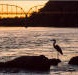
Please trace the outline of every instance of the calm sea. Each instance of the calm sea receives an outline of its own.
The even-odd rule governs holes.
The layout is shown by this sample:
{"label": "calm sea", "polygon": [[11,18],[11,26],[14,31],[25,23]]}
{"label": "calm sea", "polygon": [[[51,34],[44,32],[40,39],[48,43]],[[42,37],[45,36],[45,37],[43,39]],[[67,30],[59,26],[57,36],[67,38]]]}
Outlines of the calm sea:
{"label": "calm sea", "polygon": [[8,72],[4,70],[5,71],[0,71],[0,75],[78,75],[78,66],[72,66],[68,65],[68,61],[71,60],[69,59],[75,56],[78,56],[78,29],[76,28],[58,28],[42,27],[30,27],[26,28],[22,27],[1,27],[0,30],[0,61],[6,61],[11,60],[17,57],[27,55],[31,56],[32,54],[32,56],[39,55],[44,55],[49,58],[57,58],[57,52],[53,47],[53,42],[50,40],[55,39],[56,39],[58,45],[62,48],[64,55],[59,55],[59,60],[60,58],[62,62],[58,65],[58,67],[51,66],[50,71],[51,72],[36,72],[20,71],[16,73]]}

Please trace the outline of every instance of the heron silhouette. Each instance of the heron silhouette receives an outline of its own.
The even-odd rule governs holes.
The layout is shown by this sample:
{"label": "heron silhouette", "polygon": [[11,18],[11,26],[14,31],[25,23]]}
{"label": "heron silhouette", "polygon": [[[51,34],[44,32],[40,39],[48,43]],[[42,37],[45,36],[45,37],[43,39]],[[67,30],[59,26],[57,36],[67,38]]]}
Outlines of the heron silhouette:
{"label": "heron silhouette", "polygon": [[62,56],[63,54],[62,50],[60,46],[56,44],[56,40],[54,39],[50,41],[53,41],[53,47],[56,49],[57,53],[57,58],[59,58],[59,52]]}

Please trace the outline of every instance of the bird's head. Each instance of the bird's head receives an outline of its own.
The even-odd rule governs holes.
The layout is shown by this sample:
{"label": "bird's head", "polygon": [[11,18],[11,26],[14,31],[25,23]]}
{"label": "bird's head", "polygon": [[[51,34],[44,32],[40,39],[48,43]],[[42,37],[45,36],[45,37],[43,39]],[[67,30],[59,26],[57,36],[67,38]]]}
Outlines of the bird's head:
{"label": "bird's head", "polygon": [[53,41],[56,42],[56,40],[55,39],[53,39],[49,41]]}

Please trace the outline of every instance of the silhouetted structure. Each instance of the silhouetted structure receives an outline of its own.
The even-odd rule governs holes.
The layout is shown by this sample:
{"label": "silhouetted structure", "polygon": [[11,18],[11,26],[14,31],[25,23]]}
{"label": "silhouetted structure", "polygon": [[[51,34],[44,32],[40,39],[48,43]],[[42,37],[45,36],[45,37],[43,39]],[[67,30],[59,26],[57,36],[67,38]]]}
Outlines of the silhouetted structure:
{"label": "silhouetted structure", "polygon": [[20,7],[20,6],[8,4],[0,4],[0,17],[3,18],[9,17],[7,18],[16,17],[20,17],[24,18],[26,15],[25,10],[24,12],[23,8]]}

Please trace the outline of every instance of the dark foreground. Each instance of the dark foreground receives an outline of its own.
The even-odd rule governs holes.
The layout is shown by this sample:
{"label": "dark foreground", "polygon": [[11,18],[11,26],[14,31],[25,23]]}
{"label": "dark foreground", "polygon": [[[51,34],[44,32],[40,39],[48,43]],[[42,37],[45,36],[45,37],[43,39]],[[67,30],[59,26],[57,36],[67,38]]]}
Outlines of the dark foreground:
{"label": "dark foreground", "polygon": [[58,63],[62,62],[58,59],[53,58],[55,59],[49,59],[43,55],[39,55],[41,56],[22,56],[10,61],[4,62],[0,62],[0,67],[1,71],[3,69],[8,69],[6,68],[13,69],[18,69],[31,70],[39,70],[43,71],[50,70],[50,66],[53,65],[55,66],[59,64]]}
{"label": "dark foreground", "polygon": [[68,64],[73,65],[77,65],[78,67],[78,56],[74,56],[76,57],[72,57],[70,60]]}

